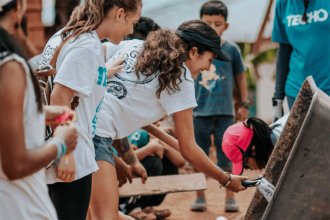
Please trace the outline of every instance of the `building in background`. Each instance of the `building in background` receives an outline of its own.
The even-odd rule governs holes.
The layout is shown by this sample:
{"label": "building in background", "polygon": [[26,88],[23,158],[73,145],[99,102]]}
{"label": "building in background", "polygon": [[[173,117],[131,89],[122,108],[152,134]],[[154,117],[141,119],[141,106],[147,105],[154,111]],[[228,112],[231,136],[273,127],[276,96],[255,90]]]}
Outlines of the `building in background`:
{"label": "building in background", "polygon": [[[273,80],[275,71],[274,59],[268,59],[268,62],[260,62],[256,65],[255,60],[260,60],[258,56],[271,48],[277,47],[270,41],[273,19],[274,6],[275,0],[222,0],[227,4],[229,11],[228,21],[230,25],[229,29],[224,33],[224,39],[229,39],[241,45],[248,45],[247,49],[243,48],[246,64],[252,71],[252,77],[256,86],[251,92],[251,99],[255,101],[255,109],[253,110],[257,116],[267,121],[271,120],[271,114],[272,110],[271,103],[271,98],[273,94],[274,84]],[[28,8],[27,12],[29,37],[35,44],[40,51],[49,37],[66,24],[72,11],[82,0],[28,0]],[[163,27],[175,29],[183,22],[189,20],[199,18],[199,10],[201,6],[207,0],[143,0],[143,6],[142,15],[152,18]]]}
{"label": "building in background", "polygon": [[38,49],[40,51],[43,49],[45,42],[44,26],[41,19],[42,4],[42,0],[27,0],[27,9],[26,13],[27,21],[28,36],[29,38],[34,44]]}

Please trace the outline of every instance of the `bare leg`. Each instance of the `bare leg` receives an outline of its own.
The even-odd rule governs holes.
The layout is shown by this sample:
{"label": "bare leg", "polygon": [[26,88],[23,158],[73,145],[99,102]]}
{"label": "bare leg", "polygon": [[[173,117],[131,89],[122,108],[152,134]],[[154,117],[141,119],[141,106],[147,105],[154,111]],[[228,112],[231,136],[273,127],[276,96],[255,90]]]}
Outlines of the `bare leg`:
{"label": "bare leg", "polygon": [[105,220],[132,219],[119,214],[118,209],[119,198],[118,185],[115,167],[109,163],[105,161],[97,161],[99,168],[99,170],[93,174],[92,187],[92,192],[90,201],[89,212],[88,216],[90,220]]}

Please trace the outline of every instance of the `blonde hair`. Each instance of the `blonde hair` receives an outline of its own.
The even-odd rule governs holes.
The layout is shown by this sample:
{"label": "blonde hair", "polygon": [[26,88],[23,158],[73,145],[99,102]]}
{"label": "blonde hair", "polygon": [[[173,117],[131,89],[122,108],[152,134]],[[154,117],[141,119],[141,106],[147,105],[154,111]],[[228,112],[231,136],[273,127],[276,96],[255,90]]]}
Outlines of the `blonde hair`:
{"label": "blonde hair", "polygon": [[93,30],[97,29],[110,9],[116,6],[123,9],[128,12],[134,12],[138,10],[138,6],[142,4],[142,0],[85,0],[84,4],[76,7],[72,13],[69,21],[64,28],[62,32],[62,38],[65,39],[69,35],[73,34],[74,36],[78,36],[81,34],[93,31]]}

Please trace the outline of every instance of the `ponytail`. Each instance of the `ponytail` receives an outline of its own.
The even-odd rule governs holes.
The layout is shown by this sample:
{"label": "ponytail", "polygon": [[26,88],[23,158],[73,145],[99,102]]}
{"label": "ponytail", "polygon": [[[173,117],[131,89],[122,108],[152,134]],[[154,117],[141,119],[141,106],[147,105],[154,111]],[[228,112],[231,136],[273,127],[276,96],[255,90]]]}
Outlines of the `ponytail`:
{"label": "ponytail", "polygon": [[62,39],[64,39],[73,33],[73,36],[78,36],[81,34],[90,32],[98,28],[107,14],[109,10],[116,6],[122,8],[128,12],[132,12],[137,10],[139,4],[142,4],[140,0],[85,0],[84,4],[76,7],[72,13],[69,21],[62,31]]}
{"label": "ponytail", "polygon": [[255,159],[257,164],[259,168],[263,168],[265,167],[272,152],[274,147],[273,143],[271,139],[271,129],[263,120],[256,118],[249,118],[245,123],[246,126],[253,129],[253,136],[251,142],[249,146],[244,154],[246,157],[251,156],[253,152],[252,148],[254,145]]}

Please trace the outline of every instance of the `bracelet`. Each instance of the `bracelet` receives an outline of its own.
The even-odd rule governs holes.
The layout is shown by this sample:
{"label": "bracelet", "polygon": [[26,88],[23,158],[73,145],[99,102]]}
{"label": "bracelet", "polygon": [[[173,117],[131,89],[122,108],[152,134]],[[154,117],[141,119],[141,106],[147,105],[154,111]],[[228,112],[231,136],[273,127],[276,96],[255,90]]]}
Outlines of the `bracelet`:
{"label": "bracelet", "polygon": [[248,109],[250,105],[250,101],[243,101],[238,104],[240,105],[238,106],[243,107]]}
{"label": "bracelet", "polygon": [[48,143],[53,144],[56,146],[57,151],[56,160],[60,159],[60,158],[66,154],[67,148],[66,143],[65,145],[64,141],[59,138],[53,137],[55,138],[52,138],[50,142]]}
{"label": "bracelet", "polygon": [[223,184],[220,185],[226,188],[230,185],[232,179],[231,178],[231,174],[227,172],[223,172],[228,175],[228,179],[227,182],[226,182]]}

